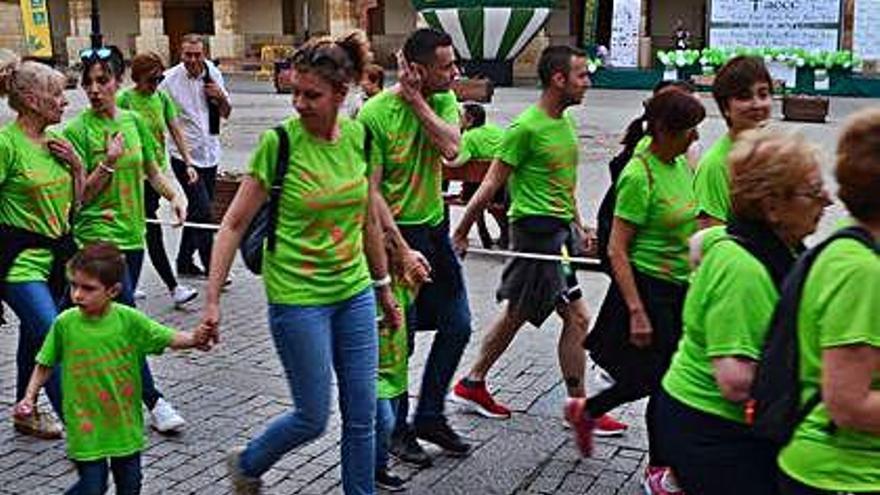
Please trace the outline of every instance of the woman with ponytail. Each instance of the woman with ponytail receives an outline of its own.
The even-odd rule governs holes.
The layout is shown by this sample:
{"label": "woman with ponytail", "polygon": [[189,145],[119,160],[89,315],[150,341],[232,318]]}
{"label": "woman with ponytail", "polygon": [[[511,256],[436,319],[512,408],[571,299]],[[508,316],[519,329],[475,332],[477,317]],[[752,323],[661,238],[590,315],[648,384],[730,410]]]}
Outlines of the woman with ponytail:
{"label": "woman with ponytail", "polygon": [[341,39],[319,38],[308,41],[292,58],[293,105],[299,115],[288,118],[276,129],[265,132],[251,158],[249,171],[224,219],[213,248],[203,323],[211,330],[215,341],[219,336],[221,288],[246,228],[266,200],[275,179],[281,136],[287,135],[290,168],[283,178],[274,250],[265,250],[261,268],[267,291],[269,326],[293,396],[294,408],[278,417],[245,447],[233,450],[227,458],[234,494],[260,493],[260,477],[285,454],[322,435],[327,425],[330,409],[332,373],[336,373],[342,422],[342,480],[345,494],[374,494],[374,420],[376,412],[377,345],[376,299],[390,327],[400,326],[401,315],[392,295],[382,238],[370,206],[368,136],[363,125],[338,114],[351,84],[358,82],[370,54],[364,34],[357,31]]}
{"label": "woman with ponytail", "polygon": [[[8,104],[17,114],[17,118],[0,129],[0,238],[4,241],[0,256],[0,295],[18,316],[20,328],[17,356],[16,401],[23,399],[35,361],[35,357],[58,312],[58,301],[64,286],[64,263],[75,248],[72,244],[70,219],[74,207],[81,198],[80,191],[84,182],[82,165],[72,146],[66,141],[46,132],[46,127],[59,123],[67,103],[64,93],[65,76],[44,64],[31,61],[20,62],[13,54],[0,51],[0,96],[8,97]],[[61,428],[50,417],[35,410],[28,418],[14,418],[14,427],[18,432],[42,438],[61,438]],[[60,380],[56,371],[44,387],[56,414],[61,415]]]}

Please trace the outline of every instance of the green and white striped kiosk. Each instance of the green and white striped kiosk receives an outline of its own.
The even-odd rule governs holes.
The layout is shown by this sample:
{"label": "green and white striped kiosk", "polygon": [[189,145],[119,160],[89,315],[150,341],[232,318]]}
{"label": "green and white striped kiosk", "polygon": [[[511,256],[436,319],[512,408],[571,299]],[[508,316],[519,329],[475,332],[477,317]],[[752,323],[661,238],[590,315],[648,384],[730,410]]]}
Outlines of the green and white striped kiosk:
{"label": "green and white striped kiosk", "polygon": [[422,14],[428,25],[448,33],[468,75],[484,74],[500,85],[512,84],[512,63],[545,23],[555,2],[551,0],[412,0],[415,9]]}

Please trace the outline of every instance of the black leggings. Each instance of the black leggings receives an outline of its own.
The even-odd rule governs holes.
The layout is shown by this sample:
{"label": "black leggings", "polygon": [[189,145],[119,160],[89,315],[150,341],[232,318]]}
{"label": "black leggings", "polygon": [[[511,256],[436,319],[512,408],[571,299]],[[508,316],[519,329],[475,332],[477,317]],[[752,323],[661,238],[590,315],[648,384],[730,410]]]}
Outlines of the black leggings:
{"label": "black leggings", "polygon": [[776,463],[777,447],[771,443],[754,436],[746,425],[697,410],[679,401],[661,389],[653,398],[656,404],[652,413],[656,415],[653,421],[657,428],[656,436],[652,440],[660,443],[654,447],[674,471],[682,490],[689,495],[778,495],[778,471]]}
{"label": "black leggings", "polygon": [[[171,266],[164,245],[162,227],[163,226],[148,222],[146,225],[146,243],[147,251],[153,266],[170,292],[179,285],[178,284]],[[159,207],[159,196],[149,183],[145,183],[144,190],[144,200],[147,219],[157,219],[156,213]]]}

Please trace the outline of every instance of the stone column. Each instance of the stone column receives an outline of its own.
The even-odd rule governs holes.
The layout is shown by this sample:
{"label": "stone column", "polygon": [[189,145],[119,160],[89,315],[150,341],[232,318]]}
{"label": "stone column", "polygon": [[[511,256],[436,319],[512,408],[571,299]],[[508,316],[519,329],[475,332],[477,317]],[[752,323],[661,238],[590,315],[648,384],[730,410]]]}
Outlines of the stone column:
{"label": "stone column", "polygon": [[70,34],[66,40],[66,46],[68,55],[68,59],[71,64],[78,63],[80,51],[90,46],[91,20],[91,0],[68,0],[68,9],[70,24]]}
{"label": "stone column", "polygon": [[138,0],[139,27],[140,33],[135,39],[136,52],[141,53],[149,51],[157,53],[167,65],[169,61],[169,40],[168,36],[164,34],[164,22],[162,6],[162,0]]}
{"label": "stone column", "polygon": [[245,47],[244,36],[240,33],[239,10],[239,0],[215,0],[213,4],[215,35],[211,37],[210,57],[224,59],[234,59],[243,58],[245,54]]}
{"label": "stone column", "polygon": [[329,15],[330,19],[329,26],[331,36],[338,36],[349,32],[360,27],[358,12],[356,12],[356,2],[348,0],[329,0]]}

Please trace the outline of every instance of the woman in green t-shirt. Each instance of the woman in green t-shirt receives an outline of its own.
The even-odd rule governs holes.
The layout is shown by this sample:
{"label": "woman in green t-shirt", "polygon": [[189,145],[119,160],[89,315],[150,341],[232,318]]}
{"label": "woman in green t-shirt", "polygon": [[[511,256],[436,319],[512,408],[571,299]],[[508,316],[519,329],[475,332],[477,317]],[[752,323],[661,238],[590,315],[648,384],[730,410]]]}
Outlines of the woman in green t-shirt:
{"label": "woman in green t-shirt", "polygon": [[[144,251],[145,214],[143,197],[145,178],[158,193],[169,201],[179,222],[184,222],[186,214],[186,201],[184,196],[176,193],[170,181],[160,170],[156,154],[156,142],[146,123],[138,113],[117,108],[116,95],[124,69],[121,55],[115,47],[84,50],[81,56],[83,67],[81,85],[91,105],[64,126],[63,134],[73,145],[82,159],[88,177],[84,190],[85,199],[74,220],[74,231],[77,244],[82,245],[102,241],[114,243],[125,254],[127,269],[119,302],[135,307],[133,294],[141,271]],[[151,413],[151,425],[160,432],[171,432],[183,426],[184,420],[164,398],[154,385],[149,367],[145,364],[143,394],[144,401]]]}
{"label": "woman in green t-shirt", "polygon": [[772,79],[761,57],[737,56],[728,61],[718,72],[713,83],[712,93],[729,130],[715,142],[704,154],[699,162],[694,179],[694,188],[698,203],[700,228],[705,228],[714,225],[720,225],[727,222],[731,213],[730,180],[728,157],[734,142],[742,131],[753,129],[761,125],[769,119],[772,106]]}
{"label": "woman in green t-shirt", "polygon": [[[692,175],[684,155],[691,143],[698,139],[697,127],[705,116],[705,109],[694,96],[676,88],[656,94],[646,105],[647,133],[653,138],[647,148],[634,156],[624,168],[616,184],[616,203],[609,245],[609,255],[613,278],[594,327],[586,342],[592,359],[614,377],[616,384],[591,399],[590,412],[595,418],[619,405],[654,394],[677,345],[681,330],[681,310],[689,274],[688,257],[688,239],[696,229],[696,206],[692,188]],[[649,403],[648,426],[649,438],[654,434],[655,426],[652,421],[653,400]],[[651,466],[665,466],[653,450],[650,455]]]}
{"label": "woman in green t-shirt", "polygon": [[[17,113],[16,120],[0,128],[0,238],[3,244],[0,260],[0,295],[16,314],[20,323],[16,365],[16,401],[23,399],[39,348],[58,312],[57,301],[64,284],[63,267],[63,239],[70,241],[70,215],[80,195],[77,191],[83,183],[82,164],[70,144],[46,132],[47,127],[60,122],[67,101],[64,95],[65,76],[45,65],[35,62],[21,62],[10,56],[0,64],[0,96],[8,96],[9,107]],[[14,418],[14,427],[18,432],[43,438],[61,438],[61,429],[50,416],[38,412],[27,418]],[[47,395],[57,414],[61,417],[60,379],[55,372],[46,385]],[[38,235],[48,245],[46,249],[17,249],[22,236]]]}
{"label": "woman in green t-shirt", "polygon": [[[262,434],[250,441],[246,448],[233,450],[227,460],[235,493],[257,493],[261,477],[285,453],[322,435],[329,417],[332,370],[336,372],[342,421],[342,482],[345,493],[372,494],[375,490],[374,418],[376,413],[377,335],[375,302],[377,297],[390,327],[400,326],[401,313],[392,293],[382,237],[371,204],[370,164],[365,152],[369,139],[363,124],[338,115],[351,83],[359,80],[370,51],[363,33],[354,33],[338,41],[322,37],[309,41],[292,58],[293,103],[298,115],[282,122],[280,132],[287,133],[290,165],[282,184],[274,250],[264,249],[262,271],[269,303],[269,325],[294,398],[294,408],[275,419]],[[202,324],[212,329],[216,340],[220,316],[219,293],[244,232],[258,210],[265,203],[275,178],[280,139],[275,129],[265,132],[251,158],[250,169],[222,223],[213,251]]]}
{"label": "woman in green t-shirt", "polygon": [[700,259],[691,279],[683,311],[684,327],[681,343],[663,380],[656,408],[658,432],[656,448],[670,465],[683,491],[690,495],[772,495],[777,493],[776,447],[770,442],[752,435],[746,421],[744,402],[749,399],[752,381],[783,280],[792,267],[802,240],[814,231],[829,197],[823,186],[817,148],[807,143],[802,136],[768,129],[748,131],[740,135],[729,156],[731,179],[732,218],[726,227],[713,227],[711,233],[695,236],[691,242]]}
{"label": "woman in green t-shirt", "polygon": [[880,305],[880,185],[880,109],[875,107],[852,116],[844,128],[838,145],[836,175],[839,186],[839,196],[858,226],[870,233],[876,241],[873,249],[855,240],[845,239],[834,241],[819,254],[808,274],[803,287],[798,316],[801,397],[804,402],[819,392],[822,400],[798,426],[791,441],[781,452],[778,461],[783,475],[782,490],[785,495],[827,495],[839,493],[866,494],[880,492],[880,326],[878,316]]}
{"label": "woman in green t-shirt", "polygon": [[[135,55],[131,63],[131,77],[136,86],[120,91],[116,99],[118,107],[138,112],[143,118],[154,138],[156,146],[156,159],[164,172],[168,170],[165,146],[165,133],[167,129],[177,148],[181,153],[187,166],[186,175],[181,177],[182,184],[192,184],[198,181],[198,174],[191,164],[192,162],[185,139],[178,120],[179,112],[176,104],[165,90],[156,90],[163,77],[164,66],[160,57],[152,52]],[[163,239],[162,226],[154,223],[146,223],[146,246],[151,261],[157,273],[165,284],[175,305],[182,305],[194,299],[198,293],[194,288],[178,283],[166,253]],[[159,206],[159,196],[149,184],[144,185],[144,201],[146,218],[156,220]]]}

